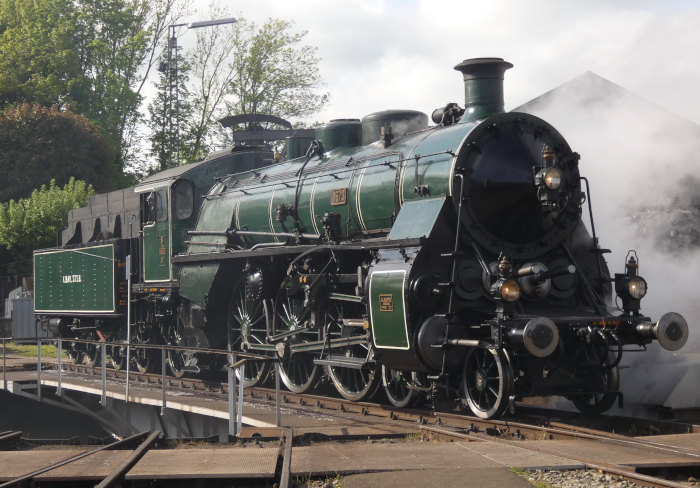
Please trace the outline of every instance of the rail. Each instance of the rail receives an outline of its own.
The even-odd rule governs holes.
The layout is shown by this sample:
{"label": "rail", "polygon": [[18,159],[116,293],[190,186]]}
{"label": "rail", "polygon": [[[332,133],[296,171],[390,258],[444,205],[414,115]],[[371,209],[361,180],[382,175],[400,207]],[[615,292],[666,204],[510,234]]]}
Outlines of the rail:
{"label": "rail", "polygon": [[[0,484],[0,488],[8,488],[14,486],[23,486],[31,481],[34,477],[52,470],[80,460],[102,451],[116,449],[135,442],[143,442],[140,447],[134,452],[141,454],[153,444],[158,438],[159,433],[142,432],[104,446],[87,451],[41,468],[13,479],[4,483]],[[120,465],[114,473],[97,486],[112,486],[120,477],[123,472],[118,470],[123,466]]]}
{"label": "rail", "polygon": [[[244,378],[246,362],[251,360],[260,361],[274,362],[276,400],[276,426],[281,427],[280,374],[280,367],[278,358],[254,354],[207,348],[194,348],[177,346],[84,340],[80,339],[70,339],[69,342],[74,343],[90,344],[100,348],[101,385],[102,389],[100,403],[103,407],[107,407],[107,347],[127,347],[127,356],[131,348],[142,349],[159,349],[161,353],[161,405],[160,416],[165,415],[167,404],[167,393],[168,383],[166,375],[166,363],[167,351],[188,351],[200,353],[224,355],[229,357],[227,368],[228,384],[229,435],[235,437],[239,435],[242,429],[244,386],[244,381],[237,381],[236,372],[239,378]],[[37,338],[37,378],[36,399],[42,401],[42,357],[41,350],[42,344],[55,343],[58,351],[57,384],[55,394],[59,397],[63,395],[62,374],[63,339],[45,339]],[[3,374],[3,389],[8,391],[7,368],[7,343],[12,338],[2,338]],[[125,382],[125,402],[130,403],[130,365],[127,360]]]}

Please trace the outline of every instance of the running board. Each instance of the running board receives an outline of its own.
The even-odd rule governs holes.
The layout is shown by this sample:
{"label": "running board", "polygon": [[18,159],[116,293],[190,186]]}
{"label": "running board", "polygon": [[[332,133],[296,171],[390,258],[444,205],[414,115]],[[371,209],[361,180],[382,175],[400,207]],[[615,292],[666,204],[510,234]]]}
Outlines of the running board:
{"label": "running board", "polygon": [[361,369],[366,369],[375,367],[377,363],[373,360],[369,361],[364,358],[357,358],[341,356],[334,356],[330,355],[323,359],[313,359],[314,365],[318,365],[347,368],[360,370]]}

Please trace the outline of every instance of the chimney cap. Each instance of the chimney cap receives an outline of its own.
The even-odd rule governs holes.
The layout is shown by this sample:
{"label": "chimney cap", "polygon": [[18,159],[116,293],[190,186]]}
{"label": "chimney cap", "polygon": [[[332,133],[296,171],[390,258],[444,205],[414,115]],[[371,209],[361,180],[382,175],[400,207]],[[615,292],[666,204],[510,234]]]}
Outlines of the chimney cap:
{"label": "chimney cap", "polygon": [[464,80],[467,81],[479,78],[497,78],[502,80],[505,71],[513,67],[511,63],[503,60],[502,58],[471,58],[463,61],[454,67],[454,69],[463,73]]}

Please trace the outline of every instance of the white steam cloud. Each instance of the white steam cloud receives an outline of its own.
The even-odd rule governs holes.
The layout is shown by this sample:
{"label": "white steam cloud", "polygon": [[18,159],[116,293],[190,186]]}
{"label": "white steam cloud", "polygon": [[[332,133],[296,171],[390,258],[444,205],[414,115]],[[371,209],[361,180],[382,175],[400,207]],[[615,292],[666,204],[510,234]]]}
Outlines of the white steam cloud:
{"label": "white steam cloud", "polygon": [[514,110],[528,112],[547,120],[561,132],[573,149],[581,154],[580,171],[590,181],[594,220],[601,247],[613,251],[606,256],[611,273],[623,273],[627,251],[635,248],[639,257],[639,273],[648,281],[648,294],[642,301],[642,312],[656,321],[664,312],[675,311],[681,313],[689,322],[690,336],[688,344],[677,354],[662,350],[656,343],[644,354],[626,354],[621,375],[622,387],[627,402],[662,404],[693,362],[692,355],[700,351],[700,303],[697,284],[700,265],[700,243],[694,240],[700,199],[700,187],[697,182],[700,166],[700,127],[594,74],[589,72]]}

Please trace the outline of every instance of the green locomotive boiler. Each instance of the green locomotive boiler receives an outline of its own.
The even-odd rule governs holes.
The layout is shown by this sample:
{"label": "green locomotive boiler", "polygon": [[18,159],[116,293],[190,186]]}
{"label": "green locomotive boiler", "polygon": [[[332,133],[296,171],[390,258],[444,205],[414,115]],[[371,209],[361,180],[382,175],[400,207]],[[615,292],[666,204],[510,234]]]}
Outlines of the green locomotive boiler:
{"label": "green locomotive boiler", "polygon": [[[70,219],[64,247],[35,253],[37,312],[45,324],[65,337],[101,337],[123,342],[125,335],[125,255],[131,255],[132,337],[141,342],[249,352],[279,359],[285,386],[302,393],[327,377],[343,397],[359,401],[370,397],[381,384],[390,403],[405,407],[426,390],[457,392],[476,415],[487,418],[501,415],[519,397],[557,395],[570,398],[582,412],[603,412],[620,398],[618,368],[624,345],[645,345],[656,339],[666,350],[678,350],[688,339],[688,325],[681,315],[669,312],[655,322],[640,312],[646,286],[632,252],[621,273],[611,276],[595,235],[590,235],[580,218],[588,196],[578,166],[579,157],[556,129],[539,118],[523,113],[504,113],[503,77],[510,64],[499,58],[477,58],[457,64],[465,83],[466,107],[451,103],[433,112],[431,127],[425,114],[406,110],[379,111],[364,118],[335,120],[319,128],[305,155],[270,165],[271,153],[243,145],[199,163],[156,174],[128,192],[134,204],[118,219],[110,214],[107,232],[94,228],[88,240],[77,218]],[[186,349],[169,353],[170,368],[176,376],[222,365],[215,359]],[[250,387],[266,380],[270,362],[257,360],[246,367],[244,382]],[[135,358],[140,369],[149,369],[150,356],[144,351]],[[123,365],[122,348],[115,346],[111,357],[117,366]],[[613,287],[623,307],[611,309]],[[90,351],[74,349],[73,355],[90,357]]]}

